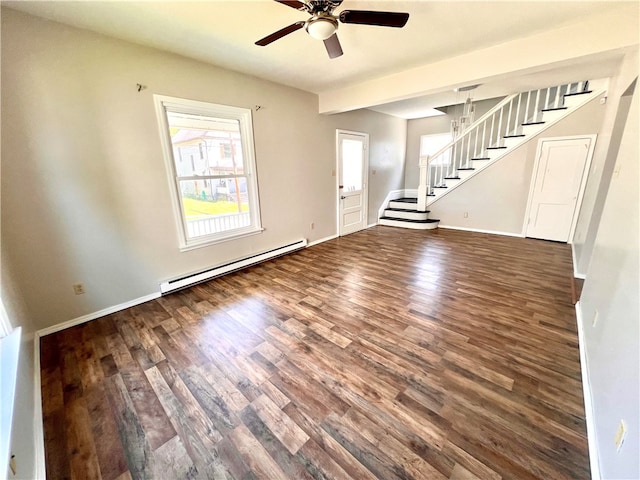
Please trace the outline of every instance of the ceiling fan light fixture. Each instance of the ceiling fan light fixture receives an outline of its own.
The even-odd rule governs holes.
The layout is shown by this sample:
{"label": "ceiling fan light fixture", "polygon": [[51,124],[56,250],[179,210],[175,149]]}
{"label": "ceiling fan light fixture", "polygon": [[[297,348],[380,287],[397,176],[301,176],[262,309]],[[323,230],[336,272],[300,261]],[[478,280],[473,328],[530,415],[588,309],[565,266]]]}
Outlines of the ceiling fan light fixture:
{"label": "ceiling fan light fixture", "polygon": [[338,23],[337,20],[329,16],[315,16],[309,19],[305,27],[308,34],[312,37],[319,40],[325,40],[331,37],[336,31],[338,27]]}

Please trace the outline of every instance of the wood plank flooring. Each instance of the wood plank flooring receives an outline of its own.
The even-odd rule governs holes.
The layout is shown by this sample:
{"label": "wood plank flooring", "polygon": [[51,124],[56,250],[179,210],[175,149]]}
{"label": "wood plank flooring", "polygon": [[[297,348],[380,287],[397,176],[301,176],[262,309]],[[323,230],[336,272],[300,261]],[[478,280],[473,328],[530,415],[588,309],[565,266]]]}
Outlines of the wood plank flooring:
{"label": "wood plank flooring", "polygon": [[47,474],[49,479],[385,479],[521,479],[585,479],[590,478],[576,328],[571,295],[571,253],[566,244],[448,230],[411,231],[379,226],[297,252],[43,338],[40,345]]}

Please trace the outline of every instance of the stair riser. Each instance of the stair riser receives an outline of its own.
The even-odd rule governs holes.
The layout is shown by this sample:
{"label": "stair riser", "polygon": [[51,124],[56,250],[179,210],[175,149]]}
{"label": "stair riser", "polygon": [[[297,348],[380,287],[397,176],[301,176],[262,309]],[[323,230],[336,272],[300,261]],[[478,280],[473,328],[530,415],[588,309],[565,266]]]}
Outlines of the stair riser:
{"label": "stair riser", "polygon": [[[471,170],[460,170],[459,172],[458,170],[458,175],[461,179],[461,181],[462,181],[471,175],[475,171]],[[470,165],[474,168],[476,168],[472,166],[474,165]]]}
{"label": "stair riser", "polygon": [[[483,168],[488,164],[490,163],[490,160],[473,160],[475,161],[471,161],[471,166],[477,170],[479,170]],[[466,176],[470,176],[472,174],[470,174]]]}
{"label": "stair riser", "polygon": [[505,149],[495,149],[491,150],[488,150],[484,153],[486,153],[486,157],[488,157],[492,160],[489,161],[491,161],[502,155],[504,153]]}
{"label": "stair riser", "polygon": [[438,222],[428,223],[424,224],[404,222],[385,219],[378,220],[380,225],[392,226],[393,227],[405,228],[421,230],[427,230],[434,229],[438,228]]}
{"label": "stair riser", "polygon": [[511,148],[516,145],[520,143],[524,137],[518,137],[514,138],[504,138],[503,141],[502,145]]}
{"label": "stair riser", "polygon": [[428,217],[428,213],[424,212],[403,212],[388,210],[384,210],[384,216],[390,217],[407,219],[414,220],[426,220]]}
{"label": "stair riser", "polygon": [[461,176],[460,179],[446,179],[445,181],[448,188],[452,188],[463,180]]}
{"label": "stair riser", "polygon": [[584,100],[584,96],[582,95],[574,95],[570,96],[564,97],[564,101],[563,106],[565,106],[571,108],[579,104]]}
{"label": "stair riser", "polygon": [[524,138],[528,139],[533,135],[534,135],[540,131],[544,128],[544,124],[539,124],[537,125],[525,125],[521,127],[522,131],[522,133],[527,136]]}
{"label": "stair riser", "polygon": [[392,200],[392,201],[389,202],[389,208],[410,209],[415,209],[417,205],[418,204],[401,202],[396,202]]}
{"label": "stair riser", "polygon": [[543,112],[542,119],[546,122],[551,122],[556,120],[566,115],[567,110],[552,110],[554,111],[549,111]]}

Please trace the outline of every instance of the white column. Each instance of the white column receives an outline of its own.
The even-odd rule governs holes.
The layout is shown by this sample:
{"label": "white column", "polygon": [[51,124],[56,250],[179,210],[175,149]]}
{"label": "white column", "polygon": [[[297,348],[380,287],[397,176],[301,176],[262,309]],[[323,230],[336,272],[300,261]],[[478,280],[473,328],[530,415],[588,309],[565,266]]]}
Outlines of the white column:
{"label": "white column", "polygon": [[424,160],[421,159],[420,164],[420,177],[418,191],[417,206],[417,210],[422,212],[426,211],[427,196],[429,188],[429,156]]}

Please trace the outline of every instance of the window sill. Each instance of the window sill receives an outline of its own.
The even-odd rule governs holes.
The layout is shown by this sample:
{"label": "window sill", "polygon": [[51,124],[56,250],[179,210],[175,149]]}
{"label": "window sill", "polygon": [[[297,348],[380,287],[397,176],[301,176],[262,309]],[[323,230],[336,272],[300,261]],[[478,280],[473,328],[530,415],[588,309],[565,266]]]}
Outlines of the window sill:
{"label": "window sill", "polygon": [[185,244],[183,242],[179,248],[180,252],[185,252],[214,245],[233,240],[236,240],[245,237],[251,236],[262,233],[265,229],[263,228],[252,229],[252,230],[233,233],[225,236],[218,237],[214,239],[204,239],[200,241],[195,241]]}

